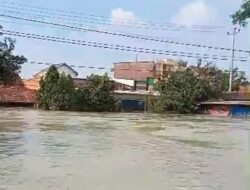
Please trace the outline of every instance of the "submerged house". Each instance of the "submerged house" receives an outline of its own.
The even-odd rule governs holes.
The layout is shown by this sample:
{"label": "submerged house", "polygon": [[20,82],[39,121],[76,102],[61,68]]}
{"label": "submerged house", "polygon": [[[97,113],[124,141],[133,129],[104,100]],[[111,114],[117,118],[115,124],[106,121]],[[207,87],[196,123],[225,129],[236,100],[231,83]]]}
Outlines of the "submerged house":
{"label": "submerged house", "polygon": [[223,101],[211,101],[203,102],[199,104],[200,107],[202,111],[211,115],[220,116],[230,116],[228,115],[239,117],[250,116],[250,94],[246,85],[244,85],[239,92],[235,92],[227,93]]}
{"label": "submerged house", "polygon": [[36,104],[36,91],[28,89],[21,85],[17,85],[19,86],[0,86],[0,105],[5,106],[17,106],[34,107]]}
{"label": "submerged house", "polygon": [[219,102],[213,101],[215,102],[204,102],[200,104],[200,105],[205,113],[216,116],[250,116],[250,101],[217,101]]}

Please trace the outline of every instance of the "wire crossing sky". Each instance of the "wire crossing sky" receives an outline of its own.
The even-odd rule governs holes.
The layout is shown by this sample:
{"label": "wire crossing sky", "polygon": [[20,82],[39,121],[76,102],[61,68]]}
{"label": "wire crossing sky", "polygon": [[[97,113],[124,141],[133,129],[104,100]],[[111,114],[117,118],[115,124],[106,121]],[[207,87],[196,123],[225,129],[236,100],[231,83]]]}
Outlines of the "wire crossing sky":
{"label": "wire crossing sky", "polygon": [[[176,2],[168,0],[160,0],[156,2],[147,1],[142,4],[137,2],[110,0],[104,3],[96,0],[85,2],[78,0],[66,0],[62,2],[58,0],[51,1],[47,0],[36,2],[32,0],[0,1],[0,24],[7,35],[12,36],[17,39],[16,48],[16,53],[25,55],[29,60],[40,60],[45,63],[49,62],[56,63],[64,62],[76,65],[89,65],[95,67],[112,68],[114,62],[129,61],[133,61],[136,57],[140,60],[182,59],[190,64],[196,64],[198,58],[203,59],[203,64],[209,61],[221,68],[225,69],[229,69],[232,48],[232,38],[226,34],[232,27],[229,15],[233,13],[239,7],[240,3],[235,1],[195,0],[191,0]],[[250,73],[249,60],[249,28],[242,28],[240,33],[236,38],[236,65],[241,70]],[[22,72],[22,76],[28,78],[41,69],[46,65],[30,65],[24,64]]]}

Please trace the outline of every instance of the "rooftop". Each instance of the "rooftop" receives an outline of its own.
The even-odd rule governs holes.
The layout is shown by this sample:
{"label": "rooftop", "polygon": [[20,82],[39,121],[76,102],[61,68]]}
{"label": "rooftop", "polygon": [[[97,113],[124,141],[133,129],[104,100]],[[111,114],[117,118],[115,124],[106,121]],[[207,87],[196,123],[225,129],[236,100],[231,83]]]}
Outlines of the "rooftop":
{"label": "rooftop", "polygon": [[28,103],[26,104],[35,103],[36,101],[36,91],[32,90],[30,90],[22,86],[0,86],[0,102],[3,103]]}
{"label": "rooftop", "polygon": [[[61,67],[67,67],[73,71],[77,76],[78,74],[79,73],[74,70],[75,69],[71,69],[73,68],[71,67],[65,63],[62,63],[58,64],[54,64],[54,66],[58,69]],[[37,77],[40,73],[47,72],[49,70],[49,66],[48,68],[43,69],[34,75],[34,77]]]}
{"label": "rooftop", "polygon": [[156,63],[160,63],[173,64],[177,64],[177,61],[172,59],[166,59],[164,60],[153,60],[149,61],[147,60],[143,60],[139,61],[141,60],[136,61],[134,60],[135,61],[131,61],[117,62],[113,64],[137,64],[135,63],[142,64]]}
{"label": "rooftop", "polygon": [[208,102],[201,102],[200,105],[241,105],[250,106],[250,101],[212,101],[214,102],[210,101],[212,102],[206,101]]}
{"label": "rooftop", "polygon": [[130,90],[115,90],[115,93],[118,94],[122,94],[137,95],[146,95],[144,96],[149,95],[157,96],[161,95],[157,92],[151,92],[143,90],[132,91]]}

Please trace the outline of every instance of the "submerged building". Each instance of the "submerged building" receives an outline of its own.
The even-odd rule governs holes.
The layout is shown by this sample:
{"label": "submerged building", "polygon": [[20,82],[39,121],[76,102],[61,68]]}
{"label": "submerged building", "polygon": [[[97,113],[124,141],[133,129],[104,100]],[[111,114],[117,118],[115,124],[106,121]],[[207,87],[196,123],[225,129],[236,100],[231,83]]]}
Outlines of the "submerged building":
{"label": "submerged building", "polygon": [[17,106],[34,107],[36,104],[36,91],[28,89],[21,85],[17,85],[19,86],[0,86],[0,105],[5,106]]}
{"label": "submerged building", "polygon": [[205,113],[216,116],[230,116],[241,117],[250,116],[250,94],[244,87],[244,91],[235,92],[229,93],[226,94],[224,100],[220,101],[211,101],[203,102],[199,104],[200,109]]}

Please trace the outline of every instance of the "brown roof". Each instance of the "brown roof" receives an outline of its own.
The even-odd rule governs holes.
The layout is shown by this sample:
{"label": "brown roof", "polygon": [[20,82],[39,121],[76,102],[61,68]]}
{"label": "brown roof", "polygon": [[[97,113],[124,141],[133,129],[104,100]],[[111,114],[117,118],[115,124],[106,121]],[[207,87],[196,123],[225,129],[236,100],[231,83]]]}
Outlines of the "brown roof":
{"label": "brown roof", "polygon": [[28,89],[33,90],[37,90],[35,91],[39,90],[40,86],[39,81],[40,83],[40,78],[33,78],[31,79],[23,80],[22,82],[25,88]]}
{"label": "brown roof", "polygon": [[[26,89],[35,90],[35,91],[39,90],[40,86],[40,78],[33,78],[31,79],[23,80],[23,84]],[[85,86],[87,82],[86,79],[78,78],[73,78],[73,80],[75,87],[80,88],[80,87],[84,87]]]}
{"label": "brown roof", "polygon": [[250,101],[219,101],[211,102],[207,101],[209,102],[201,102],[200,105],[241,105],[250,106]]}
{"label": "brown roof", "polygon": [[36,91],[28,89],[22,86],[0,86],[0,102],[5,103],[35,103],[36,101]]}

